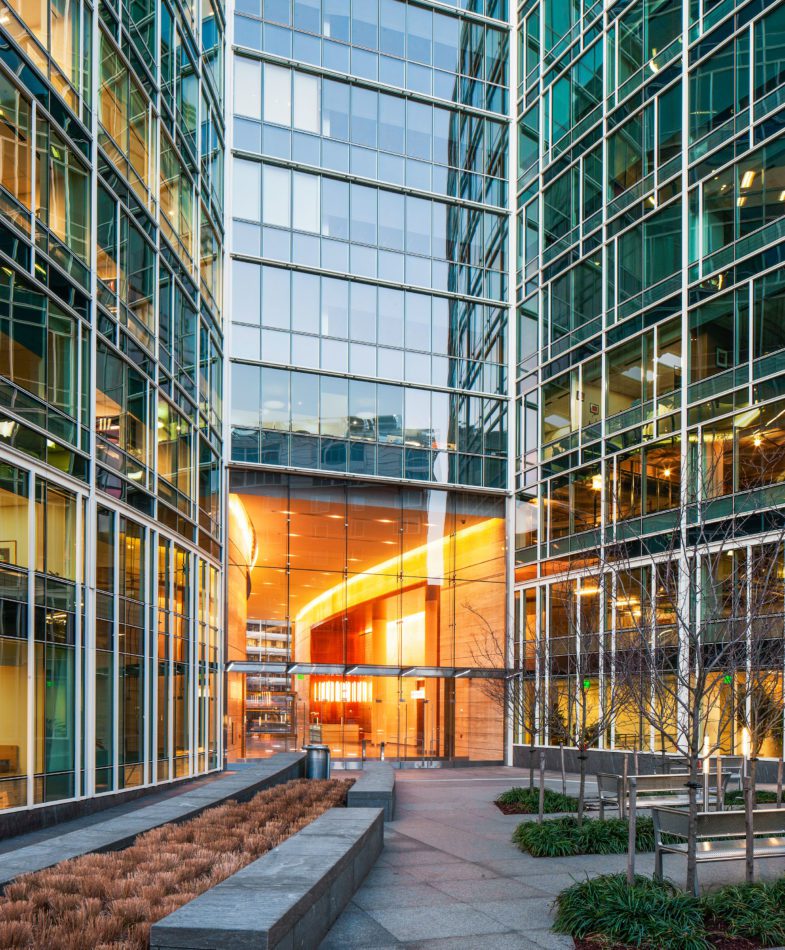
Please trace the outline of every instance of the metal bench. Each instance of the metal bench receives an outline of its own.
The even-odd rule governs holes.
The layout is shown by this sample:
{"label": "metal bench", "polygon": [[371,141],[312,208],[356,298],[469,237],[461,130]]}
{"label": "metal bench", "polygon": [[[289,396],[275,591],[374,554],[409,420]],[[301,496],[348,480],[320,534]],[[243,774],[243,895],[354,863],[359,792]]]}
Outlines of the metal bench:
{"label": "metal bench", "polygon": [[[622,817],[627,814],[630,795],[630,781],[634,779],[636,787],[636,810],[689,803],[689,795],[686,784],[690,777],[684,773],[627,776],[626,784],[624,776],[608,773],[598,773],[596,777],[598,789],[600,818],[604,818],[606,805],[618,806]],[[716,801],[716,776],[709,776],[709,802]],[[724,774],[722,780],[723,790],[727,785],[731,774]],[[701,787],[698,791],[698,800],[702,802],[703,792]]]}
{"label": "metal bench", "polygon": [[[746,858],[745,815],[743,811],[698,812],[697,819],[697,839],[696,858],[699,863],[730,860],[742,860]],[[665,853],[687,855],[687,846],[689,815],[687,810],[655,806],[652,810],[655,839],[655,878],[661,880],[663,876],[663,857]],[[785,809],[770,808],[753,810],[754,858],[785,857]]]}

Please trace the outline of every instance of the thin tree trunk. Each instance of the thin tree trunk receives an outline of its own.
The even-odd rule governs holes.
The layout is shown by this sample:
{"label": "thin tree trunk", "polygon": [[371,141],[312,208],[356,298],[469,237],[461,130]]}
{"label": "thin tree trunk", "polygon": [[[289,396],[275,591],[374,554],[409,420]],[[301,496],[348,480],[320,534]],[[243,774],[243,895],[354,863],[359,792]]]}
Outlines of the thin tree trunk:
{"label": "thin tree trunk", "polygon": [[562,791],[562,795],[566,796],[567,791],[566,780],[565,762],[564,755],[564,746],[562,742],[560,745],[560,761],[561,773]]}
{"label": "thin tree trunk", "polygon": [[777,768],[777,778],[776,801],[777,808],[782,808],[783,792],[783,758],[780,757]]}
{"label": "thin tree trunk", "polygon": [[539,791],[538,814],[538,823],[542,824],[544,816],[545,782],[545,751],[541,749],[540,754],[539,779]]}
{"label": "thin tree trunk", "polygon": [[578,826],[582,825],[584,816],[585,806],[586,763],[587,755],[584,747],[582,744],[579,748],[578,760],[579,758],[579,786],[578,799],[577,818]]}
{"label": "thin tree trunk", "polygon": [[697,860],[696,856],[697,846],[697,815],[698,811],[697,798],[697,791],[699,787],[696,756],[690,754],[690,765],[688,789],[689,799],[688,812],[687,863],[686,891],[697,896],[698,892],[697,869]]}
{"label": "thin tree trunk", "polygon": [[637,778],[631,777],[629,781],[629,791],[630,799],[628,833],[627,881],[629,886],[633,886],[635,879],[635,865],[637,838]]}
{"label": "thin tree trunk", "polygon": [[753,883],[755,875],[754,864],[754,839],[753,814],[755,805],[757,757],[750,757],[749,764],[749,772],[744,781],[745,834],[745,878],[748,883]]}
{"label": "thin tree trunk", "polygon": [[622,782],[622,790],[619,801],[619,816],[623,819],[626,815],[626,798],[628,786],[629,765],[628,764],[628,756],[625,752],[623,755]]}
{"label": "thin tree trunk", "polygon": [[534,762],[535,752],[534,734],[532,731],[532,737],[530,745],[530,753],[529,760],[530,764],[529,771],[529,788],[533,791],[535,783],[534,780],[535,766]]}

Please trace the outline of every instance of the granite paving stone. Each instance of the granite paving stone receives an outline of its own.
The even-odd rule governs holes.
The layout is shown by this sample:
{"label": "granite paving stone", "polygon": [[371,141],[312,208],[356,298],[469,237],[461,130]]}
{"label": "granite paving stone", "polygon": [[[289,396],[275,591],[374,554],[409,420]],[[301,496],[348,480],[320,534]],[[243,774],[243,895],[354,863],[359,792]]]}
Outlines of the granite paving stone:
{"label": "granite paving stone", "polygon": [[[322,950],[386,947],[381,935],[368,921],[369,917],[403,947],[485,950],[566,950],[573,946],[571,938],[552,933],[553,903],[559,892],[588,876],[624,871],[627,855],[565,857],[536,859],[519,851],[510,838],[523,816],[504,816],[492,803],[499,793],[515,785],[528,785],[528,770],[500,767],[434,770],[400,770],[396,772],[396,819],[385,826],[385,849],[371,874],[325,939]],[[701,867],[699,875],[703,887],[744,880],[743,861]],[[759,862],[758,876],[765,880],[785,873],[785,859]],[[666,874],[682,886],[685,871],[683,858],[666,859]],[[637,855],[637,869],[646,875],[653,871],[653,855]],[[561,790],[560,776],[548,773],[549,788]],[[587,794],[597,793],[592,779],[588,779]],[[433,893],[441,893],[447,900],[435,902]],[[351,932],[351,940],[341,943],[342,936]]]}
{"label": "granite paving stone", "polygon": [[449,904],[369,910],[368,913],[387,930],[401,941],[413,941],[438,937],[461,937],[476,936],[503,932],[507,929],[505,925],[469,905],[456,903]]}

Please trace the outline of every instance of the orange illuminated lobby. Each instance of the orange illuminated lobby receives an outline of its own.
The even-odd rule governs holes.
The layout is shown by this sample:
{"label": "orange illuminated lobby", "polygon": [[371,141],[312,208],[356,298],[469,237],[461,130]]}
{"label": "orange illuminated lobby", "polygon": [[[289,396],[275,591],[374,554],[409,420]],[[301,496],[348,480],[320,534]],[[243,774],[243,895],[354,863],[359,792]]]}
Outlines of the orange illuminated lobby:
{"label": "orange illuminated lobby", "polygon": [[499,677],[504,661],[506,603],[504,499],[438,490],[384,486],[256,471],[232,473],[229,502],[228,719],[229,758],[252,758],[315,741],[328,743],[334,757],[348,760],[384,756],[401,760],[497,762],[503,759],[503,710],[488,682]]}

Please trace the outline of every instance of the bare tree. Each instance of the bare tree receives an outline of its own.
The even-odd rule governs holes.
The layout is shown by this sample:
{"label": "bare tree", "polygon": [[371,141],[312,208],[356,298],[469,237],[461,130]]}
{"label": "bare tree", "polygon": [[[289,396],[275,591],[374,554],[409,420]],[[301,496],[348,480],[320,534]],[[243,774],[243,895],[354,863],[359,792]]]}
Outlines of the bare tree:
{"label": "bare tree", "polygon": [[603,617],[605,606],[604,576],[598,569],[602,560],[594,555],[587,558],[573,556],[563,580],[552,586],[550,633],[547,657],[551,671],[566,674],[563,679],[557,678],[554,682],[566,685],[566,696],[549,696],[549,740],[576,745],[579,773],[578,801],[578,824],[582,823],[585,810],[586,784],[586,769],[589,749],[598,745],[607,734],[622,704],[626,681],[615,676],[609,638],[605,636]]}
{"label": "bare tree", "polygon": [[[626,539],[617,523],[615,542],[603,548],[602,558],[611,578],[616,618],[613,668],[616,676],[626,682],[625,696],[656,739],[683,755],[688,765],[688,794],[687,889],[696,891],[696,834],[701,760],[726,746],[734,730],[733,684],[743,683],[743,702],[748,729],[753,723],[761,742],[771,729],[769,721],[771,669],[782,669],[780,631],[779,660],[772,653],[771,623],[760,618],[760,610],[780,601],[777,624],[782,622],[781,568],[782,520],[764,489],[746,497],[756,511],[754,521],[720,497],[728,490],[724,451],[711,436],[692,457],[682,474],[678,505],[663,518],[665,530],[648,540]],[[770,459],[759,458],[760,471],[745,472],[745,488],[770,483]],[[747,544],[754,531],[758,548]]]}
{"label": "bare tree", "polygon": [[745,628],[746,641],[738,656],[738,667],[734,674],[736,721],[743,731],[743,740],[749,760],[744,790],[744,803],[746,818],[746,880],[754,881],[754,858],[753,813],[756,796],[757,765],[765,743],[772,739],[782,749],[784,704],[783,699],[783,609],[783,553],[782,544],[770,543],[747,548],[742,555],[745,566],[742,582],[745,586],[747,615],[751,618]]}
{"label": "bare tree", "polygon": [[[544,710],[538,685],[535,681],[524,676],[524,671],[515,661],[515,656],[508,651],[506,630],[500,630],[472,605],[464,603],[464,608],[478,620],[482,632],[475,636],[470,648],[473,662],[476,666],[502,672],[501,676],[477,679],[480,692],[501,711],[505,719],[529,738],[529,788],[534,789],[535,755],[535,746],[537,735],[542,726]],[[526,656],[521,660],[527,669],[533,672],[537,665],[537,654],[540,649],[539,641],[527,641],[525,647]],[[508,618],[508,627],[512,630],[512,618]]]}

